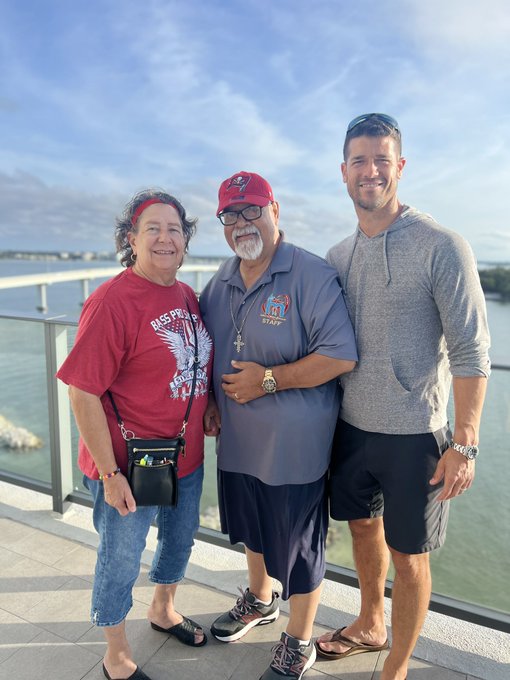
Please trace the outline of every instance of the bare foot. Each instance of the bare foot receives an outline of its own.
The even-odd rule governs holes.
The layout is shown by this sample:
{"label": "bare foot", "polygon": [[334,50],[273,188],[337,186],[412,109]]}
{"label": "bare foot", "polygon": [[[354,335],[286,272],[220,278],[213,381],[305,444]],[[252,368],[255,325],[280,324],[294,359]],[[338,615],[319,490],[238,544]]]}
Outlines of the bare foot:
{"label": "bare foot", "polygon": [[380,676],[380,680],[406,680],[407,676],[407,670],[408,664],[406,661],[403,666],[401,660],[396,666],[393,662],[392,664],[391,653],[386,659]]}

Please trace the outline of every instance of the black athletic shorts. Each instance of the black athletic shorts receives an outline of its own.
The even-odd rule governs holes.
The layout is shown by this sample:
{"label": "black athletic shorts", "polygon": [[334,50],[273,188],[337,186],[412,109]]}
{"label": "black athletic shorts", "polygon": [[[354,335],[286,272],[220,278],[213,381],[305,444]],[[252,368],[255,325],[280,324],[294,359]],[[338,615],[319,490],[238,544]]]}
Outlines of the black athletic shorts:
{"label": "black athletic shorts", "polygon": [[352,520],[378,517],[382,516],[387,544],[392,548],[405,554],[417,554],[431,551],[440,547],[444,543],[448,517],[449,501],[437,502],[436,498],[441,492],[443,484],[432,486],[429,482],[443,453],[447,450],[451,434],[448,426],[432,433],[405,435],[392,435],[363,431],[339,419],[334,438],[329,484],[330,516],[337,520]]}
{"label": "black athletic shorts", "polygon": [[322,582],[325,571],[325,543],[328,526],[328,512],[326,486],[327,475],[312,483],[271,486],[250,475],[218,470],[218,488],[219,508],[222,532],[228,534],[231,544],[242,543],[252,551],[263,555],[267,573],[279,581],[283,586],[282,599],[287,600],[290,595],[312,593]]}

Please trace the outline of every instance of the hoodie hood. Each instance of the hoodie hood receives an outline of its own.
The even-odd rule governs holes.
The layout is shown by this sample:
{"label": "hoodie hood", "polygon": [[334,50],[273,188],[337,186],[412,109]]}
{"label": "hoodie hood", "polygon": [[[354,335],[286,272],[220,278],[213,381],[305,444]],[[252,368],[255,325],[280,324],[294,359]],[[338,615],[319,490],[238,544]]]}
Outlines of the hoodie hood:
{"label": "hoodie hood", "polygon": [[343,279],[346,287],[353,257],[356,247],[360,240],[364,239],[369,240],[383,238],[383,247],[384,267],[386,274],[386,285],[389,285],[391,281],[391,275],[388,258],[388,242],[394,233],[405,229],[418,222],[423,223],[424,220],[437,224],[431,216],[423,213],[412,207],[404,205],[401,213],[389,227],[375,236],[369,237],[363,232],[358,224],[355,234],[351,237],[352,243],[348,257],[346,271]]}

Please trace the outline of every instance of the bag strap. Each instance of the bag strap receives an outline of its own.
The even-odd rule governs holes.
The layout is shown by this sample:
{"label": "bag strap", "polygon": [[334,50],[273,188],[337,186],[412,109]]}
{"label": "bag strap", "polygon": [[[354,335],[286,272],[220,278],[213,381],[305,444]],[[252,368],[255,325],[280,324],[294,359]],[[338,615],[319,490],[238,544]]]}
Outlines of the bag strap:
{"label": "bag strap", "polygon": [[[195,392],[199,359],[199,354],[198,339],[195,322],[187,300],[185,300],[193,330],[195,346],[194,350],[193,371],[192,387],[191,388],[188,404],[181,429],[177,436],[178,437],[184,437],[188,421]],[[116,416],[117,422],[122,434],[123,438],[127,441],[136,437],[134,432],[126,429],[111,392],[107,389],[107,394],[109,398]]]}
{"label": "bag strap", "polygon": [[190,413],[195,392],[199,359],[199,354],[198,339],[195,322],[194,323],[192,313],[186,300],[186,304],[193,330],[195,346],[194,350],[193,374],[192,385],[188,405],[181,430],[178,436],[184,436]]}

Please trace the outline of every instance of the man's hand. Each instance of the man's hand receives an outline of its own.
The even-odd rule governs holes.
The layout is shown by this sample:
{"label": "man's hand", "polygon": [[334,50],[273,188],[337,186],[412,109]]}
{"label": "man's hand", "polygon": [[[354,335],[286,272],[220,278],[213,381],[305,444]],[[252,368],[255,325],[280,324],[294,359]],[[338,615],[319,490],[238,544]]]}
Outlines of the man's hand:
{"label": "man's hand", "polygon": [[264,367],[254,362],[237,361],[233,360],[230,364],[239,371],[236,373],[222,375],[222,388],[227,396],[238,403],[245,404],[266,394],[262,387],[265,371]]}
{"label": "man's hand", "polygon": [[430,481],[431,486],[437,484],[443,480],[444,484],[442,491],[436,499],[438,502],[451,499],[461,494],[472,486],[475,474],[475,460],[469,460],[459,452],[449,448],[443,455],[438,463],[434,474]]}
{"label": "man's hand", "polygon": [[218,407],[214,395],[210,392],[208,403],[203,419],[203,423],[205,435],[210,436],[218,436],[221,428],[221,419]]}
{"label": "man's hand", "polygon": [[126,477],[122,473],[118,473],[113,477],[103,480],[105,502],[115,508],[121,516],[125,516],[130,512],[135,512],[137,507]]}

